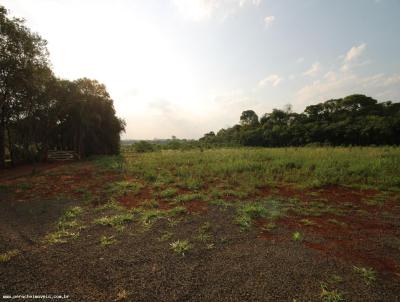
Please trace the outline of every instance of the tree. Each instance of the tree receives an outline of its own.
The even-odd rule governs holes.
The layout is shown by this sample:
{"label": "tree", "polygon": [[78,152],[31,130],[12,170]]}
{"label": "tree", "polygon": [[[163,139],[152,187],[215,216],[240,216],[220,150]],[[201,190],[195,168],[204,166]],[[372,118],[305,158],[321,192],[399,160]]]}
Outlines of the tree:
{"label": "tree", "polygon": [[370,97],[359,94],[354,94],[344,98],[328,100],[322,103],[308,106],[301,114],[293,112],[291,106],[287,105],[284,110],[274,109],[269,113],[263,114],[259,123],[256,113],[251,110],[244,111],[240,118],[241,125],[235,125],[230,128],[218,130],[215,140],[210,140],[210,135],[206,134],[202,139],[207,139],[211,142],[221,144],[239,144],[247,146],[299,146],[313,143],[335,145],[371,145],[400,144],[400,103],[394,103],[390,101],[381,103]]}
{"label": "tree", "polygon": [[11,132],[10,125],[20,118],[24,110],[28,107],[29,95],[28,91],[33,87],[30,86],[38,70],[45,69],[48,65],[48,53],[46,47],[46,41],[42,39],[39,35],[32,33],[28,28],[24,26],[24,21],[16,18],[8,18],[7,11],[3,6],[0,6],[0,167],[4,167],[5,161],[5,154],[6,132],[8,136],[8,144],[12,145],[10,134]]}
{"label": "tree", "polygon": [[45,40],[25,27],[23,20],[8,17],[6,8],[0,5],[0,167],[4,167],[6,152],[10,155],[12,163],[42,159],[49,148],[70,149],[77,151],[82,157],[94,154],[114,154],[119,152],[120,134],[125,128],[125,122],[117,117],[112,100],[104,85],[96,81],[85,78],[74,81],[62,80],[55,77],[50,67]]}
{"label": "tree", "polygon": [[240,121],[241,125],[245,126],[254,127],[258,126],[259,123],[257,114],[252,110],[245,110],[247,111],[243,111],[240,117]]}

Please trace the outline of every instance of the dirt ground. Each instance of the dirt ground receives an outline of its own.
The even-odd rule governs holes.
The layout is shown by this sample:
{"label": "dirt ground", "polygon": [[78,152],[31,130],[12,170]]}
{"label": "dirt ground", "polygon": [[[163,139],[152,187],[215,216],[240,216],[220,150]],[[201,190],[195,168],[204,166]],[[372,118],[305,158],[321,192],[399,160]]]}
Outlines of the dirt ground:
{"label": "dirt ground", "polygon": [[[135,220],[127,223],[123,229],[92,223],[96,218],[112,213],[112,208],[101,213],[97,208],[106,201],[106,184],[121,179],[120,175],[97,169],[93,164],[86,162],[61,165],[40,166],[33,176],[31,167],[0,173],[0,254],[13,250],[19,251],[10,260],[0,262],[0,295],[45,294],[69,295],[67,301],[307,301],[342,301],[328,300],[322,289],[339,293],[344,301],[400,301],[400,203],[398,195],[371,190],[357,190],[340,187],[328,187],[320,189],[302,189],[287,185],[263,188],[258,194],[263,197],[275,196],[298,199],[298,208],[291,208],[268,227],[269,220],[265,218],[255,219],[251,228],[243,232],[235,222],[236,211],[234,206],[221,207],[198,199],[183,204],[188,211],[175,217],[157,219],[149,228]],[[64,243],[50,244],[42,240],[57,228],[57,223],[68,208],[79,206],[85,210],[78,219],[82,226],[77,237]],[[140,194],[122,196],[117,200],[132,210],[137,207],[152,193],[144,188]],[[173,253],[170,244],[176,240],[189,240],[193,247],[184,255]],[[333,209],[313,214],[299,208],[316,207],[315,200],[323,200],[324,208]],[[355,268],[372,268],[375,280],[367,281]],[[99,243],[102,236],[112,236],[115,243],[105,246]],[[207,224],[207,238],[199,239],[199,229]],[[159,209],[169,209],[168,204],[160,200]],[[301,240],[293,240],[294,231],[302,234]]]}

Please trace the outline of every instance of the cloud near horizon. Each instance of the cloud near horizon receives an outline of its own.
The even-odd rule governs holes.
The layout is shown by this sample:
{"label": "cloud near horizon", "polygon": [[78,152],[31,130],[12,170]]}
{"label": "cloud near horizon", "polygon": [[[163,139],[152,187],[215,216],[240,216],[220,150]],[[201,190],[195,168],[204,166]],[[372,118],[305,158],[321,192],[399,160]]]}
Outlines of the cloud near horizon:
{"label": "cloud near horizon", "polygon": [[[350,94],[359,93],[370,95],[381,100],[396,100],[400,94],[400,73],[389,74],[381,73],[369,75],[362,74],[357,68],[367,64],[351,64],[362,56],[366,49],[366,44],[364,43],[357,46],[352,46],[343,58],[343,65],[339,65],[334,69],[327,72],[321,77],[306,85],[298,90],[295,104],[299,107],[304,107],[309,104],[335,98],[339,98]],[[313,73],[317,68],[312,68],[306,73]]]}
{"label": "cloud near horizon", "polygon": [[[400,24],[400,11],[393,1],[364,1],[362,7],[355,1],[348,2],[339,23],[331,13],[339,4],[328,1],[295,1],[289,5],[282,1],[242,0],[175,0],[163,1],[153,0],[141,1],[119,0],[0,0],[0,4],[8,7],[13,15],[25,18],[29,27],[47,40],[51,61],[57,76],[73,80],[82,77],[94,78],[105,84],[112,98],[118,115],[127,121],[127,131],[123,138],[149,139],[176,136],[182,138],[198,138],[205,133],[237,124],[242,111],[252,109],[260,115],[291,103],[295,111],[302,112],[307,105],[355,93],[365,94],[382,101],[400,101],[400,40],[397,35]],[[370,22],[358,22],[359,18]]]}

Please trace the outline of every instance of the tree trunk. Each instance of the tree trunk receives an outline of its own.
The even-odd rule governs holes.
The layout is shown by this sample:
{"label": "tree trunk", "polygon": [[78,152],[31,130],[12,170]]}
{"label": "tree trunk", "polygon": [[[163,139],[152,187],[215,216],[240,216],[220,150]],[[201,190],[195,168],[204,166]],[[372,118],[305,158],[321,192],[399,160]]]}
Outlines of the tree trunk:
{"label": "tree trunk", "polygon": [[3,110],[0,114],[0,169],[3,168],[5,168],[5,120],[3,114]]}
{"label": "tree trunk", "polygon": [[11,162],[11,165],[14,166],[15,160],[14,156],[14,152],[12,142],[10,131],[9,127],[6,127],[7,129],[8,145]]}

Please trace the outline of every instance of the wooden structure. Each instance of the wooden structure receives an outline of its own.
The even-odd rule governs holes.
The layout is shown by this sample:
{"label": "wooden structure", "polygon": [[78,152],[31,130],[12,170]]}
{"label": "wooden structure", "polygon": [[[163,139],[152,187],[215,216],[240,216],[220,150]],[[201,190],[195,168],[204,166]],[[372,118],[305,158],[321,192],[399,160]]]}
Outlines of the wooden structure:
{"label": "wooden structure", "polygon": [[76,160],[80,159],[80,157],[75,151],[67,150],[48,150],[47,155],[47,160],[50,161],[67,161]]}

